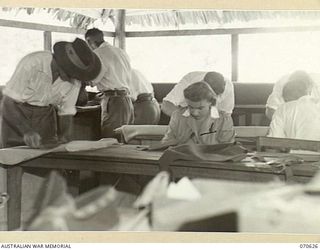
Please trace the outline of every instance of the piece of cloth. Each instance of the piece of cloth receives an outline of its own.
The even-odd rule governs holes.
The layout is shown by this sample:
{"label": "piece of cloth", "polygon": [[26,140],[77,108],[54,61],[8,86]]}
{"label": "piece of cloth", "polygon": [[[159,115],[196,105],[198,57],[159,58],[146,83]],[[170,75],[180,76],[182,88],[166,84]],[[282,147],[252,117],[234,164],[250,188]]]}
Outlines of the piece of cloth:
{"label": "piece of cloth", "polygon": [[313,190],[309,190],[310,183],[302,185],[288,185],[264,192],[258,196],[252,196],[242,202],[238,210],[239,224],[239,231],[243,232],[266,233],[309,234],[315,234],[319,232],[320,228],[319,224],[320,222],[317,212],[319,207],[319,189]]}
{"label": "piece of cloth", "polygon": [[160,170],[165,171],[171,172],[170,167],[174,162],[178,160],[197,161],[207,161],[220,162],[231,161],[236,162],[240,161],[246,157],[247,150],[241,146],[228,143],[226,144],[207,145],[191,144],[185,144],[174,147],[168,148],[163,154],[159,160]]}
{"label": "piece of cloth", "polygon": [[[269,97],[267,101],[266,106],[275,110],[283,104],[285,103],[285,102],[282,96],[283,87],[288,81],[291,75],[292,74],[287,74],[279,79],[274,85],[273,90]],[[309,73],[310,78],[312,79],[315,85],[313,86],[311,95],[316,98],[320,98],[320,90],[319,92],[320,84],[320,75],[315,73]]]}
{"label": "piece of cloth", "polygon": [[3,147],[10,147],[22,145],[26,145],[23,139],[25,133],[32,132],[37,132],[41,137],[42,142],[51,141],[57,140],[57,126],[56,113],[54,108],[52,105],[45,107],[36,106],[25,103],[17,102],[9,97],[5,95],[2,100],[2,113],[0,139],[1,137],[1,143]]}
{"label": "piece of cloth", "polygon": [[152,135],[159,136],[164,136],[168,127],[167,125],[124,125],[119,128],[115,129],[117,133],[121,133],[126,143],[127,142],[128,142],[136,137],[136,136],[147,135],[154,136]]}
{"label": "piece of cloth", "polygon": [[39,195],[37,203],[38,208],[38,212],[26,230],[39,231],[99,231],[114,230],[129,231],[150,231],[147,214],[148,210],[138,210],[130,206],[136,197],[126,193],[117,191],[112,187],[100,187],[83,194],[75,199],[66,192],[66,183],[64,179],[56,173],[52,172],[48,180],[45,184]]}
{"label": "piece of cloth", "polygon": [[94,51],[99,57],[103,65],[102,69],[102,73],[97,78],[92,81],[93,86],[97,86],[98,90],[102,92],[107,90],[124,89],[129,90],[129,87],[131,79],[131,67],[129,58],[125,51],[121,49],[111,45],[105,41],[96,49]]}
{"label": "piece of cloth", "polygon": [[49,153],[56,152],[72,152],[81,151],[94,150],[102,148],[106,148],[118,143],[116,139],[110,138],[106,139],[102,139],[98,141],[71,141],[66,144],[62,144],[58,146],[51,149],[32,149],[25,146],[16,147],[10,148],[6,148],[0,149],[0,164],[7,165],[15,165],[25,161],[33,159]]}
{"label": "piece of cloth", "polygon": [[317,99],[310,96],[303,96],[297,100],[285,103],[278,108],[274,114],[270,126],[270,131],[268,136],[273,137],[288,138],[295,139],[316,140],[320,140],[320,99]]}
{"label": "piece of cloth", "polygon": [[221,221],[218,225],[213,222],[218,222],[211,219],[212,218],[233,212],[237,212],[244,202],[249,198],[253,196],[259,197],[263,204],[263,199],[261,199],[263,192],[272,190],[284,185],[284,183],[278,182],[261,183],[234,181],[227,180],[207,179],[191,179],[192,183],[201,194],[201,198],[194,201],[171,199],[164,195],[153,200],[151,217],[152,225],[152,229],[156,231],[172,231],[183,230],[182,225],[186,223],[195,222],[204,222],[200,228],[189,227],[189,231],[221,231],[228,228],[224,225],[231,221],[225,220]]}
{"label": "piece of cloth", "polygon": [[161,143],[165,144],[176,145],[188,143],[191,144],[208,144],[229,143],[234,142],[235,138],[235,132],[233,127],[233,123],[232,119],[230,115],[222,112],[221,111],[218,118],[213,118],[212,115],[202,122],[202,124],[198,124],[197,122],[192,116],[188,115],[187,108],[181,108],[173,113],[171,117],[168,130],[165,135],[161,142]]}
{"label": "piece of cloth", "polygon": [[133,124],[134,120],[134,113],[132,101],[128,95],[122,96],[104,96],[101,103],[101,136],[106,138],[113,137],[118,138],[114,131],[114,129],[121,127],[123,125]]}
{"label": "piece of cloth", "polygon": [[[204,78],[207,72],[195,71],[196,72],[191,72],[186,75],[180,80],[163,100],[168,101],[172,103],[177,106],[186,107],[187,105],[184,98],[183,92],[187,87],[196,82],[203,81]],[[234,90],[233,83],[229,80],[225,78],[226,85],[223,93],[217,97],[217,103],[216,105],[219,111],[223,111],[229,114],[231,114],[234,108]]]}
{"label": "piece of cloth", "polygon": [[75,106],[81,85],[80,81],[74,80],[72,83],[64,81],[59,78],[53,83],[51,67],[52,55],[49,51],[39,51],[26,55],[18,64],[11,78],[7,83],[5,88],[3,91],[3,95],[11,98],[19,102],[26,103],[37,106],[42,106],[55,105],[58,109],[58,115],[74,115],[76,112]]}
{"label": "piece of cloth", "polygon": [[161,113],[160,106],[156,99],[152,96],[152,94],[147,93],[145,94],[140,94],[137,99],[134,103],[134,124],[137,125],[157,125],[159,122]]}
{"label": "piece of cloth", "polygon": [[148,81],[142,73],[135,69],[132,69],[131,74],[130,91],[130,95],[134,102],[135,101],[136,101],[139,95],[145,93],[151,94],[154,95],[154,90],[152,85],[150,81]]}

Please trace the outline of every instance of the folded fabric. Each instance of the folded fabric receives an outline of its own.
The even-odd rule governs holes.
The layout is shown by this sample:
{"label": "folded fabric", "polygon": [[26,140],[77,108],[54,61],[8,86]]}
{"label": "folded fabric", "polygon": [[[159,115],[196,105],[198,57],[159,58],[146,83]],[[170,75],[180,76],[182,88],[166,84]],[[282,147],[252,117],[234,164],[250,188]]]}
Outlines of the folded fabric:
{"label": "folded fabric", "polygon": [[[267,191],[274,190],[285,185],[284,183],[278,182],[260,183],[233,181],[206,179],[193,179],[191,182],[199,192],[201,196],[199,199],[193,200],[184,200],[172,199],[167,196],[159,197],[153,201],[151,215],[152,229],[158,231],[170,231],[185,230],[181,229],[184,224],[199,221],[208,221],[199,231],[211,231],[206,228],[214,228],[219,231],[218,225],[209,225],[210,221],[210,218],[217,217],[226,214],[238,212],[243,203],[252,197],[259,197],[261,199],[263,193]],[[228,223],[226,220],[222,223]]]}
{"label": "folded fabric", "polygon": [[164,136],[164,135],[167,130],[168,126],[166,125],[124,125],[119,128],[115,129],[115,132],[120,133],[123,135],[125,141],[128,142],[132,139],[137,136],[146,135],[155,135]]}
{"label": "folded fabric", "polygon": [[266,136],[269,130],[269,127],[267,126],[234,126],[235,131],[236,135],[236,137],[251,137]]}
{"label": "folded fabric", "polygon": [[163,171],[170,171],[170,166],[173,162],[178,160],[199,161],[211,161],[218,162],[231,161],[235,162],[240,161],[246,157],[247,150],[241,146],[229,143],[225,144],[208,145],[194,144],[185,144],[170,148],[165,151],[159,160],[160,168]]}
{"label": "folded fabric", "polygon": [[56,152],[67,152],[65,151],[71,152],[87,150],[93,150],[101,148],[105,148],[118,143],[116,139],[110,138],[105,138],[98,141],[72,141],[68,143],[60,145],[54,148],[50,149],[33,149],[26,146],[21,146],[17,147],[7,148],[0,149],[0,164],[7,165],[15,165],[25,161],[33,159],[49,153]]}
{"label": "folded fabric", "polygon": [[136,197],[133,195],[115,190],[112,186],[102,186],[74,198],[66,192],[66,183],[64,179],[56,173],[52,172],[48,180],[44,185],[44,189],[38,198],[40,204],[38,212],[31,222],[27,227],[27,230],[38,231],[74,231],[123,230],[123,231],[134,230],[144,231],[149,230],[149,225],[147,216],[148,210],[141,210],[135,209],[130,206],[123,205],[128,199],[132,203]]}
{"label": "folded fabric", "polygon": [[118,144],[118,141],[116,139],[112,138],[103,138],[102,140],[96,141],[79,140],[68,142],[70,143],[65,144],[65,150],[69,152],[83,151],[86,150],[92,150],[109,147],[109,146],[113,145]]}

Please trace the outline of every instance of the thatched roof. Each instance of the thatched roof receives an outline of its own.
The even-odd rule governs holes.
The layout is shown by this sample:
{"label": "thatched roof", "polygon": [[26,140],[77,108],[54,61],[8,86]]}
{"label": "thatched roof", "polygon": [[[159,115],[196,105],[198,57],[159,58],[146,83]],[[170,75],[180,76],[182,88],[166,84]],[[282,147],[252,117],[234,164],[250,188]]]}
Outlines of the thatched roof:
{"label": "thatched roof", "polygon": [[[275,19],[279,18],[284,19],[298,19],[310,21],[315,20],[320,20],[320,11],[251,11],[209,10],[140,10],[130,9],[126,11],[126,25],[157,26],[177,26],[187,24],[208,24],[212,23],[219,24],[229,24],[235,22],[246,22],[258,20]],[[73,9],[51,8],[1,8],[5,11],[9,11],[17,13],[22,11],[31,15],[32,14],[38,11],[44,11],[51,15],[54,18],[64,21],[69,21],[71,27],[85,28],[92,24],[98,19],[104,22],[106,22],[110,17],[112,21],[117,10],[111,9]]]}

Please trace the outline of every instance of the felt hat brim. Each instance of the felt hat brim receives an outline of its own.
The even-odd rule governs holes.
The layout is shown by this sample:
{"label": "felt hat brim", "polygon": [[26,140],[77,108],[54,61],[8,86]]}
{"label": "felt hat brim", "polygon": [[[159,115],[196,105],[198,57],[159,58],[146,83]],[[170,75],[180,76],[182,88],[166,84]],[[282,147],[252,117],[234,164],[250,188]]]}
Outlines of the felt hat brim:
{"label": "felt hat brim", "polygon": [[101,62],[98,56],[93,52],[92,53],[92,58],[91,63],[88,68],[84,69],[79,67],[72,62],[69,57],[66,51],[66,46],[71,43],[69,42],[57,42],[54,46],[53,48],[54,54],[55,59],[58,65],[69,77],[74,78],[81,81],[89,81],[95,79],[99,74],[101,70]]}

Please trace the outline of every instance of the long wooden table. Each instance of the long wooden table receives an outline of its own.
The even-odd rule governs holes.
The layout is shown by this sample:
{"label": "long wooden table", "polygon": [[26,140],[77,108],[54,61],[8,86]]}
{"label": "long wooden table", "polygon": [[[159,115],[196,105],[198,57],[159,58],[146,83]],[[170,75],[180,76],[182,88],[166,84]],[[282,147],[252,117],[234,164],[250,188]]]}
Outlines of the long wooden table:
{"label": "long wooden table", "polygon": [[[159,162],[162,152],[146,151],[141,151],[141,146],[131,145],[117,145],[107,148],[91,151],[73,152],[53,153],[13,166],[4,166],[7,170],[7,191],[10,196],[7,207],[8,231],[19,227],[21,218],[21,191],[22,175],[24,170],[29,168],[44,169],[58,169],[75,170],[79,171],[83,170],[87,170],[99,172],[116,173],[153,176],[157,174],[160,170]],[[285,181],[285,176],[284,172],[277,172],[270,168],[260,168],[249,166],[243,163],[215,162],[207,162],[177,161],[171,165],[171,172],[174,178],[185,176],[194,177],[214,178],[219,179],[244,181],[259,182],[264,182],[271,181],[277,178]],[[307,182],[313,176],[319,167],[308,163],[301,163],[303,164],[293,165],[292,168],[294,175],[293,179],[298,182]]]}

